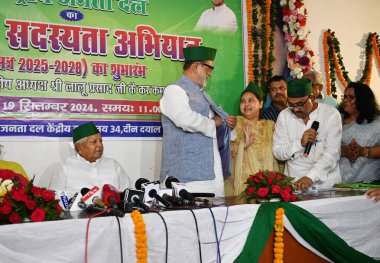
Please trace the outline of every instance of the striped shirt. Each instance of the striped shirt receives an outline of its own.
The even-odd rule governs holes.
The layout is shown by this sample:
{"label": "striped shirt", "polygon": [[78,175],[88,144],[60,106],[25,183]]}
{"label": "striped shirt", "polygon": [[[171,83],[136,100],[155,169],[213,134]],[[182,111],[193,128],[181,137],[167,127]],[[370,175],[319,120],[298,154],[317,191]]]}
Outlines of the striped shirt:
{"label": "striped shirt", "polygon": [[266,119],[271,120],[275,122],[277,121],[277,118],[279,114],[281,111],[271,104],[271,105],[262,112],[262,119]]}

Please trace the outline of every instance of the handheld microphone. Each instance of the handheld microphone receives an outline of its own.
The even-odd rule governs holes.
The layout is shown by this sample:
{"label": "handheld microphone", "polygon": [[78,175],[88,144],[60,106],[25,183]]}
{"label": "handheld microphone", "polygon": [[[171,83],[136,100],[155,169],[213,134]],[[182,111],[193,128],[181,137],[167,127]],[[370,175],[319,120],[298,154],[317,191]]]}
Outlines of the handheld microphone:
{"label": "handheld microphone", "polygon": [[95,196],[94,198],[93,196],[92,203],[98,206],[99,207],[104,208],[108,208],[108,206],[104,203],[102,199],[97,196]]}
{"label": "handheld microphone", "polygon": [[149,211],[149,207],[136,195],[133,195],[131,198],[132,202],[136,203],[137,204],[142,208],[147,211],[148,209]]}
{"label": "handheld microphone", "polygon": [[196,203],[193,201],[187,200],[180,197],[177,197],[171,196],[165,193],[162,197],[164,199],[170,203],[174,206],[182,206],[189,205],[193,205]]}
{"label": "handheld microphone", "polygon": [[158,194],[156,189],[151,189],[150,191],[149,189],[148,195],[151,197],[156,199],[160,202],[166,207],[170,207],[171,203],[164,199]]}
{"label": "handheld microphone", "polygon": [[145,178],[138,178],[140,179],[136,180],[135,184],[135,188],[138,190],[142,190],[142,184],[147,183],[149,183],[149,180]]}
{"label": "handheld microphone", "polygon": [[109,184],[105,184],[102,188],[102,199],[104,202],[108,207],[112,207],[116,209],[118,208],[118,204],[120,203],[120,195],[116,188]]}
{"label": "handheld microphone", "polygon": [[154,199],[158,200],[160,202],[166,207],[170,207],[171,204],[165,200],[158,194],[159,188],[159,181],[149,182],[149,181],[142,184],[141,183],[141,188],[144,192],[144,198],[145,202],[151,201]]}
{"label": "handheld microphone", "polygon": [[210,206],[214,205],[213,204],[212,201],[203,198],[195,197],[193,193],[189,193],[186,189],[181,189],[179,192],[179,196],[185,199],[196,202],[202,202]]}
{"label": "handheld microphone", "polygon": [[[308,142],[306,146],[305,145],[304,155],[306,158],[309,154],[312,146],[312,142]],[[319,127],[319,123],[318,121],[314,121],[311,126],[311,128],[315,130],[316,131],[317,131]]]}
{"label": "handheld microphone", "polygon": [[165,187],[168,188],[172,189],[172,182],[174,182],[179,183],[179,179],[175,178],[177,177],[170,176],[166,178],[164,182]]}

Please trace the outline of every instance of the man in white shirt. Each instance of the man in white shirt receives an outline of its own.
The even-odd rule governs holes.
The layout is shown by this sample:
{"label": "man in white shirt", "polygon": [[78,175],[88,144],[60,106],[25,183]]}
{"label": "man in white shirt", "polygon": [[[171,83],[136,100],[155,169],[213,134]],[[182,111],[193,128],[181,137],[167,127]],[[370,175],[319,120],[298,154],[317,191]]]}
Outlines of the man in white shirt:
{"label": "man in white shirt", "polygon": [[64,160],[57,164],[52,175],[48,188],[58,191],[66,191],[70,197],[71,196],[83,188],[91,188],[97,185],[101,190],[104,184],[111,184],[119,190],[123,190],[131,185],[130,180],[123,168],[116,160],[109,158],[103,156],[103,144],[102,137],[99,131],[91,121],[75,128],[73,132],[73,140],[75,147],[76,155],[64,159]]}
{"label": "man in white shirt", "polygon": [[224,0],[212,0],[213,7],[203,12],[200,17],[193,31],[219,31],[236,32],[237,28],[237,21],[236,16],[230,8],[226,5]]}
{"label": "man in white shirt", "polygon": [[236,117],[230,116],[218,107],[215,104],[204,90],[208,78],[212,76],[212,71],[214,67],[213,61],[216,53],[216,49],[200,46],[198,47],[189,47],[183,49],[185,60],[184,69],[182,77],[173,84],[166,87],[162,98],[160,101],[161,119],[163,128],[163,148],[162,153],[161,176],[162,181],[169,176],[177,177],[181,183],[187,183],[187,186],[200,192],[212,192],[219,196],[224,196],[224,187],[222,167],[217,141],[217,128],[226,125],[232,129],[236,124]]}
{"label": "man in white shirt", "polygon": [[[340,149],[342,134],[342,124],[339,112],[334,108],[327,105],[318,103],[312,92],[312,84],[310,80],[306,79],[296,79],[288,84],[288,107],[280,113],[276,123],[273,144],[273,152],[275,157],[280,160],[286,161],[285,170],[285,174],[295,178],[294,182],[296,190],[304,190],[311,186],[321,189],[326,188],[331,188],[333,184],[341,182],[338,162],[340,157]],[[312,144],[309,155],[303,154],[308,143]],[[317,131],[311,127],[313,122],[319,122],[319,127]]]}

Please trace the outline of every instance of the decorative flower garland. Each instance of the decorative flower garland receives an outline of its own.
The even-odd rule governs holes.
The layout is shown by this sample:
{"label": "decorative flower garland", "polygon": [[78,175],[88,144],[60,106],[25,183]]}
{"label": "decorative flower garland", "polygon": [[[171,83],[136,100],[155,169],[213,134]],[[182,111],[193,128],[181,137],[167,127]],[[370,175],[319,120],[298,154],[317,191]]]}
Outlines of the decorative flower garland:
{"label": "decorative flower garland", "polygon": [[[347,83],[351,81],[343,63],[343,59],[341,55],[340,48],[340,44],[338,40],[335,36],[335,33],[329,29],[324,34],[323,40],[324,60],[325,71],[326,79],[326,90],[327,94],[331,94],[336,98],[336,87],[335,83],[336,81],[335,74],[344,87],[346,87]],[[380,58],[379,51],[380,47],[378,33],[369,33],[366,43],[365,48],[366,57],[365,58],[365,65],[363,71],[362,76],[359,81],[368,85],[370,85],[372,69],[373,49],[375,54],[376,60],[380,67]]]}
{"label": "decorative flower garland", "polygon": [[146,226],[144,222],[143,218],[141,214],[138,210],[135,210],[131,213],[131,217],[134,223],[135,227],[136,250],[137,263],[147,263],[148,252],[147,251],[147,243]]}
{"label": "decorative flower garland", "polygon": [[[246,1],[247,10],[248,38],[248,64],[248,78],[256,83],[260,83],[261,87],[266,87],[267,80],[272,77],[272,70],[273,72],[272,64],[275,59],[273,55],[274,43],[274,32],[276,21],[276,6],[272,2],[272,0],[266,0],[259,3],[257,0]],[[258,14],[259,16],[258,5],[260,8],[262,19],[261,25],[258,24]],[[253,47],[253,53],[252,50],[252,45]]]}
{"label": "decorative flower garland", "polygon": [[314,52],[310,48],[307,39],[309,32],[306,27],[307,10],[304,6],[303,0],[281,0],[280,4],[282,8],[283,19],[284,23],[283,30],[285,34],[285,38],[288,51],[287,62],[288,60],[288,66],[291,71],[290,73],[293,78],[302,78],[303,74],[304,73],[311,70],[313,65],[313,60]]}
{"label": "decorative flower garland", "polygon": [[284,225],[283,220],[283,216],[285,212],[283,208],[278,208],[276,211],[274,228],[275,230],[274,254],[274,263],[283,263],[284,245],[283,239]]}

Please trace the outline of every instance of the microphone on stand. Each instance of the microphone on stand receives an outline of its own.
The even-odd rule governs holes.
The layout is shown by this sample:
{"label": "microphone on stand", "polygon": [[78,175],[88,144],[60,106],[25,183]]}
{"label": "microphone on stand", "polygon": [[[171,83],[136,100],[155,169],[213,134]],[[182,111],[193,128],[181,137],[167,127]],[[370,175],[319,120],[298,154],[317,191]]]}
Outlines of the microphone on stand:
{"label": "microphone on stand", "polygon": [[108,207],[112,207],[116,209],[118,209],[118,205],[120,202],[120,195],[116,188],[113,186],[109,184],[105,184],[102,188],[102,198],[104,202]]}
{"label": "microphone on stand", "polygon": [[186,189],[181,189],[178,194],[179,194],[179,196],[185,199],[192,201],[198,202],[202,202],[207,205],[211,206],[213,205],[212,201],[203,198],[195,197],[193,193],[189,193]]}
{"label": "microphone on stand", "polygon": [[148,180],[144,178],[140,178],[135,182],[136,189],[145,191],[144,192],[144,200],[147,202],[152,200],[155,199],[162,203],[165,207],[170,207],[171,204],[166,200],[161,197],[158,193],[159,189],[159,181],[155,181],[151,182]]}
{"label": "microphone on stand", "polygon": [[[313,144],[312,142],[308,142],[305,147],[304,154],[305,158],[306,157],[309,155],[311,148]],[[316,131],[317,131],[319,127],[319,123],[318,121],[314,121],[311,126],[311,128],[315,130]]]}
{"label": "microphone on stand", "polygon": [[144,198],[144,191],[140,190],[132,189],[126,188],[121,195],[123,196],[124,203],[132,203],[133,207],[139,207],[144,209],[145,210],[149,210],[149,207],[143,202]]}

